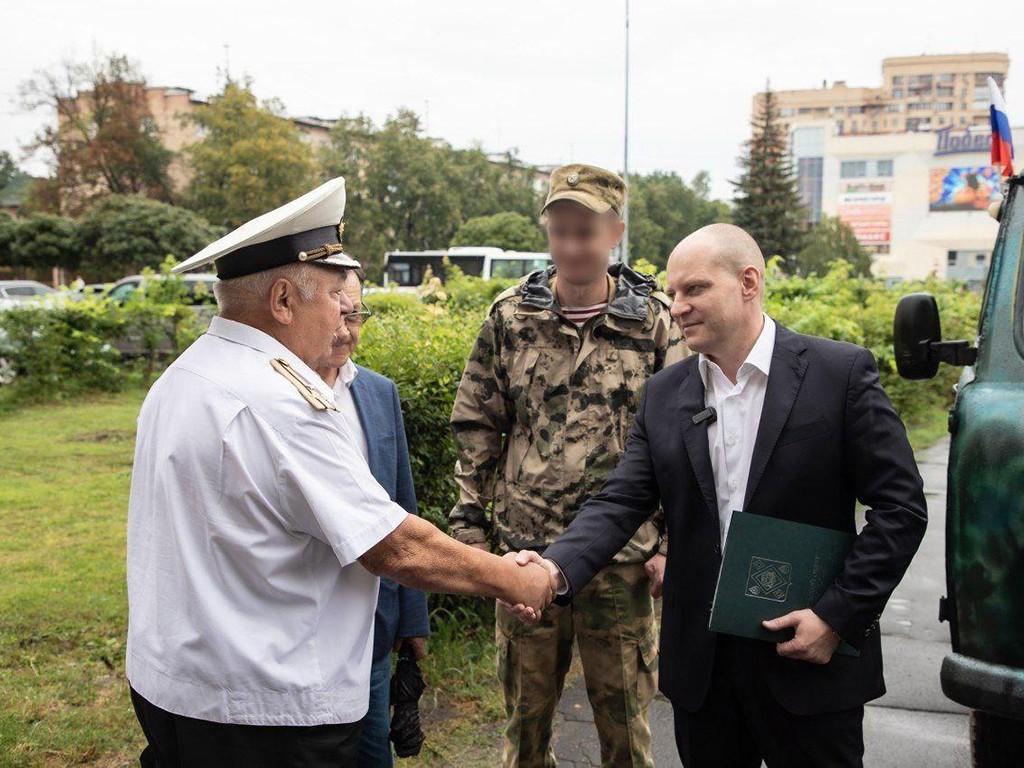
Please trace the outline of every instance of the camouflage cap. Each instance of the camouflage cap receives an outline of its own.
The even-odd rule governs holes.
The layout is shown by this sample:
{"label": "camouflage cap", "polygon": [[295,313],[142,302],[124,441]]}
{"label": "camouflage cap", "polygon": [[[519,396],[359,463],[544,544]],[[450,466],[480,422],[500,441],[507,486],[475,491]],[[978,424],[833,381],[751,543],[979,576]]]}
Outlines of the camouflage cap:
{"label": "camouflage cap", "polygon": [[571,200],[601,214],[613,209],[618,215],[622,213],[626,192],[626,185],[623,179],[614,173],[595,166],[580,164],[572,164],[556,168],[550,176],[549,191],[542,212],[546,210],[553,203],[560,200]]}

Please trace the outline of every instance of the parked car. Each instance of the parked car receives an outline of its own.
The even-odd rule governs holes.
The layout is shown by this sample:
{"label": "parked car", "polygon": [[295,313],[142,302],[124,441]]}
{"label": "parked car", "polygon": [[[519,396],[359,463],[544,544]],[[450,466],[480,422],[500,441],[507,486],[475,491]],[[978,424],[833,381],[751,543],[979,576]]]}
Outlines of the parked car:
{"label": "parked car", "polygon": [[45,302],[48,298],[56,297],[56,290],[41,283],[29,280],[2,280],[0,284],[0,310],[28,303]]}
{"label": "parked car", "polygon": [[[205,323],[216,313],[216,302],[212,286],[218,281],[215,275],[196,273],[190,273],[176,277],[185,290],[185,300],[191,310]],[[126,302],[138,291],[159,290],[166,279],[163,275],[143,276],[139,274],[120,279],[107,291],[106,296],[109,300],[122,304]],[[149,348],[140,333],[126,335],[116,340],[113,345],[126,357],[155,356],[162,357],[173,353],[172,345],[169,339],[163,341],[154,349]]]}
{"label": "parked car", "polygon": [[76,286],[73,283],[70,289],[70,296],[76,301],[91,297],[100,297],[106,294],[113,285],[109,283],[98,283],[94,284],[87,284]]}
{"label": "parked car", "polygon": [[972,709],[971,736],[975,767],[1021,765],[1024,757],[1024,257],[1024,177],[1011,178],[1005,200],[990,209],[1000,223],[989,271],[976,340],[943,341],[938,307],[931,294],[917,293],[903,297],[897,307],[894,326],[895,357],[900,375],[911,380],[934,378],[941,362],[964,367],[949,416],[951,438],[947,500],[946,555],[947,596],[940,601],[939,618],[950,623],[952,651],[943,661],[940,677],[943,690],[947,697]]}
{"label": "parked car", "polygon": [[[174,278],[182,283],[192,306],[215,306],[216,302],[213,293],[213,285],[218,281],[215,275],[196,273],[191,273],[178,276]],[[107,298],[120,303],[127,301],[136,291],[165,279],[162,275],[145,276],[141,275],[132,275],[117,281],[106,293]]]}

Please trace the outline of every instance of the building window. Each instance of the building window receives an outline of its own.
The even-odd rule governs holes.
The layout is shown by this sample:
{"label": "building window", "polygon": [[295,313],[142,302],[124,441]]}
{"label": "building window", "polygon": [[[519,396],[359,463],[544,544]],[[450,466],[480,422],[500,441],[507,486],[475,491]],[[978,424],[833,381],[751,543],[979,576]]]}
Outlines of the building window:
{"label": "building window", "polygon": [[863,112],[863,106],[850,106],[846,109],[848,114],[859,114]]}
{"label": "building window", "polygon": [[947,256],[947,266],[953,267],[957,266],[957,251],[948,251]]}
{"label": "building window", "polygon": [[904,84],[904,76],[900,75],[895,75],[897,76],[893,76],[892,81],[893,86],[900,86]]}
{"label": "building window", "polygon": [[935,75],[935,83],[950,83],[955,81],[955,74],[951,73],[941,73]]}
{"label": "building window", "polygon": [[893,177],[893,160],[889,159],[884,160],[878,160],[876,163],[876,175],[879,177]]}
{"label": "building window", "polygon": [[797,160],[797,189],[807,214],[810,223],[817,223],[821,220],[822,197],[823,157],[802,157]]}
{"label": "building window", "polygon": [[840,168],[840,174],[841,178],[861,178],[867,175],[867,161],[842,161]]}
{"label": "building window", "polygon": [[904,92],[902,88],[897,88],[893,90],[893,98],[898,99],[902,99],[904,96]]}
{"label": "building window", "polygon": [[908,104],[908,109],[912,111],[921,111],[930,110],[932,106],[931,102],[912,102]]}
{"label": "building window", "polygon": [[991,73],[975,73],[975,86],[978,87],[987,86],[989,77],[993,78],[1000,90],[1003,90],[1003,82],[1004,76],[999,73],[989,72]]}
{"label": "building window", "polygon": [[932,75],[911,75],[908,81],[908,90],[910,94],[917,94],[930,93],[932,89]]}
{"label": "building window", "polygon": [[795,112],[793,108],[789,107],[784,107],[786,108],[781,108],[779,113],[781,117],[792,117]]}

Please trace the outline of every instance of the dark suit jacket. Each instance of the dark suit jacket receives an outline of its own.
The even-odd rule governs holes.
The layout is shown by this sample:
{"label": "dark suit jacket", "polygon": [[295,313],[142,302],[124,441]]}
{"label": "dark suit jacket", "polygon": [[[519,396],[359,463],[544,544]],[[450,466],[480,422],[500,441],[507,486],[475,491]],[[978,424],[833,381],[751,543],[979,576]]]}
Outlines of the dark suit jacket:
{"label": "dark suit jacket", "polygon": [[[411,514],[418,514],[408,447],[397,387],[392,380],[358,365],[358,373],[351,383],[351,391],[367,441],[369,467],[372,474],[393,500]],[[418,637],[430,635],[426,595],[421,591],[404,587],[387,578],[381,578],[375,621],[373,656],[375,660],[390,652],[396,637]]]}
{"label": "dark suit jacket", "polygon": [[[779,326],[747,485],[745,511],[854,533],[856,499],[868,506],[867,520],[839,576],[813,610],[862,653],[859,658],[837,655],[825,666],[778,657],[772,643],[750,644],[762,656],[767,683],[780,704],[792,713],[809,714],[851,708],[884,694],[878,618],[918,548],[927,523],[922,481],[902,423],[880,385],[875,361],[869,351],[854,345],[797,334]],[[659,502],[663,505],[671,544],[665,573],[659,684],[675,705],[694,712],[702,703],[709,687],[717,636],[707,628],[721,557],[716,493],[708,445],[707,422],[695,426],[691,418],[704,408],[704,388],[695,355],[656,374],[648,383],[622,459],[599,493],[586,502],[569,529],[544,553],[561,567],[572,590],[580,590],[628,539]]]}

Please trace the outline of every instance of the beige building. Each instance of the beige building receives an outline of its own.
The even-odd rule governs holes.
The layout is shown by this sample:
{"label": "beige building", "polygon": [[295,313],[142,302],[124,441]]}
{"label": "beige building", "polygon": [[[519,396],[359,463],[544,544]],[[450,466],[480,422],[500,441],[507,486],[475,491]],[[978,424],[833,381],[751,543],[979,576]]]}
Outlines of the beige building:
{"label": "beige building", "polygon": [[[168,170],[173,190],[178,192],[186,186],[191,176],[187,155],[182,153],[185,148],[201,138],[200,129],[191,119],[196,107],[206,103],[196,97],[190,88],[155,86],[146,88],[145,94],[147,105],[165,147],[175,154]],[[288,118],[300,130],[303,140],[317,150],[325,149],[330,143],[330,133],[337,120],[313,116],[301,116]],[[524,170],[532,174],[534,186],[539,192],[545,188],[554,166],[532,166],[516,161],[510,164],[509,153],[490,153],[486,156],[491,164],[506,167],[510,170]],[[77,98],[76,109],[89,109],[88,94],[82,94]],[[438,145],[447,143],[440,139],[433,139]]]}
{"label": "beige building", "polygon": [[[813,217],[823,215],[840,219],[852,229],[858,240],[873,256],[873,270],[878,276],[894,280],[919,279],[932,275],[962,280],[978,286],[986,276],[998,226],[988,213],[989,205],[1000,193],[1002,183],[998,170],[990,165],[990,129],[986,126],[950,126],[932,131],[907,131],[897,134],[841,134],[831,120],[798,125],[790,130],[790,145],[798,171],[798,182]],[[1015,144],[1022,147],[1024,128],[1013,128]]]}
{"label": "beige building", "polygon": [[[164,146],[175,154],[168,170],[173,190],[179,191],[185,187],[191,175],[186,156],[181,151],[201,138],[200,129],[191,118],[197,106],[205,104],[203,100],[196,98],[193,90],[179,87],[153,86],[145,88],[145,96],[147,107],[152,116]],[[318,149],[329,143],[330,130],[335,121],[316,117],[296,117],[290,119],[301,132],[303,139]],[[91,109],[90,94],[84,93],[75,98],[75,110]],[[65,130],[70,121],[63,114],[60,118],[61,130]]]}
{"label": "beige building", "polygon": [[[885,58],[882,63],[882,85],[878,87],[854,87],[841,80],[813,89],[776,91],[781,121],[787,131],[802,124],[830,121],[839,135],[851,135],[929,131],[951,126],[958,127],[988,124],[988,95],[987,80],[991,75],[1002,89],[1009,67],[1009,56],[1004,53],[970,53],[963,54],[926,55]],[[754,96],[754,114],[758,113],[764,98],[764,92]]]}

